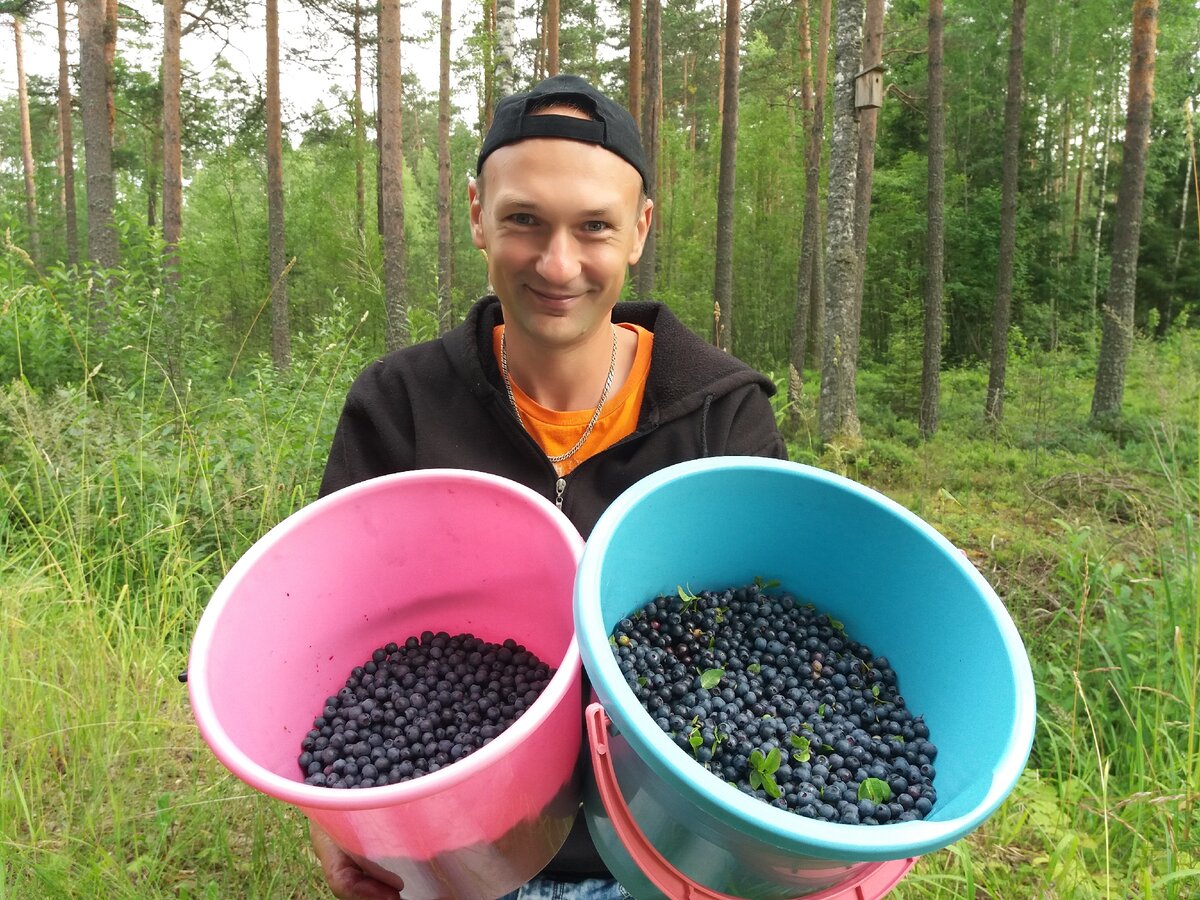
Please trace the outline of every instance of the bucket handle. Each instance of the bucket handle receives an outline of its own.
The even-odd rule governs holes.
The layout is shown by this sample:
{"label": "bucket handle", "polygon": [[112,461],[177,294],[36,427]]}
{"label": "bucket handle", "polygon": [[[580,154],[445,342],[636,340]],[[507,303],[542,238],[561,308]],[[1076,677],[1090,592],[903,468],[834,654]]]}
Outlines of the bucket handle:
{"label": "bucket handle", "polygon": [[[611,757],[608,727],[610,721],[601,703],[595,702],[586,707],[585,718],[595,781],[604,808],[619,839],[642,872],[665,896],[682,900],[741,900],[733,896],[717,892],[698,884],[677,869],[652,845],[638,825],[620,791]],[[914,857],[868,868],[849,884],[843,883],[813,895],[808,895],[804,900],[875,900],[885,896],[916,862]]]}
{"label": "bucket handle", "polygon": [[592,703],[586,708],[585,717],[595,780],[601,800],[618,837],[642,871],[665,896],[682,900],[738,900],[728,895],[715,892],[696,883],[680,872],[656,850],[637,824],[620,791],[611,757],[608,730],[609,719],[601,703]]}

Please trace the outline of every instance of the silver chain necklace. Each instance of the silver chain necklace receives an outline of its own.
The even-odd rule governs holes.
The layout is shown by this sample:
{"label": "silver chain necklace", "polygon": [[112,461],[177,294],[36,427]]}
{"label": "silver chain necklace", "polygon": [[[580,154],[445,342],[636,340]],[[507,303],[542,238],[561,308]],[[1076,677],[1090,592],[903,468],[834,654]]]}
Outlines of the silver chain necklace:
{"label": "silver chain necklace", "polygon": [[[614,379],[618,343],[615,325],[612,325],[612,347],[609,370],[599,401],[588,424],[577,443],[566,453],[556,456],[547,456],[548,460],[553,463],[563,462],[574,456],[585,444],[598,420]],[[526,428],[513,392],[507,359],[506,346],[506,332],[501,333],[501,369],[509,401],[521,427]]]}

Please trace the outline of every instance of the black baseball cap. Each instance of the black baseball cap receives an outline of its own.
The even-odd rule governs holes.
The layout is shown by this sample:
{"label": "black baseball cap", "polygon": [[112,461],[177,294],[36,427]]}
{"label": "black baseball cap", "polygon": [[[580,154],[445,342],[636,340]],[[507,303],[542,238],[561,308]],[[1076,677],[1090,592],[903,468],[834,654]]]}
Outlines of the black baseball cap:
{"label": "black baseball cap", "polygon": [[[530,138],[546,137],[568,139],[597,144],[621,157],[637,170],[642,179],[644,189],[648,189],[647,166],[644,151],[636,123],[626,108],[610,99],[582,78],[571,75],[558,75],[541,81],[528,92],[514,94],[500,100],[494,112],[493,119],[477,161],[477,175],[481,172],[483,164],[487,157],[498,148]],[[539,114],[535,112],[557,102],[562,102],[588,112],[593,118],[588,119],[550,114]]]}

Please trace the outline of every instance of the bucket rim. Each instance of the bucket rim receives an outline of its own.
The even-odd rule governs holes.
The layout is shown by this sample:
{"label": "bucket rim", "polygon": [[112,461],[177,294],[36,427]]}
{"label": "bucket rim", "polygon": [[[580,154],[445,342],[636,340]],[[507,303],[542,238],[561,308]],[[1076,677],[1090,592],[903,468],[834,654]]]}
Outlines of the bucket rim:
{"label": "bucket rim", "polygon": [[389,807],[430,797],[474,777],[509,753],[529,733],[544,723],[581,678],[581,661],[577,636],[573,633],[556,671],[536,701],[511,725],[489,743],[440,770],[396,784],[357,789],[334,789],[306,784],[271,771],[244,752],[220,724],[208,683],[208,653],[221,615],[239,583],[284,533],[308,522],[330,507],[343,504],[366,494],[394,489],[397,484],[439,484],[481,487],[505,493],[542,508],[555,532],[561,537],[578,564],[584,541],[567,517],[546,498],[522,484],[497,475],[470,470],[441,468],[393,473],[361,481],[321,497],[289,515],[264,533],[233,565],[219,583],[201,617],[189,651],[188,690],[194,716],[203,738],[223,765],[241,780],[259,791],[302,808],[351,811]]}
{"label": "bucket rim", "polygon": [[[598,694],[608,689],[629,692],[628,703],[617,704],[600,695],[616,732],[626,740],[653,774],[675,788],[686,788],[688,799],[755,839],[784,850],[796,844],[797,827],[803,829],[804,847],[821,851],[833,860],[883,861],[928,854],[955,842],[983,822],[1007,797],[1024,769],[1031,748],[1036,724],[1036,698],[1031,666],[1014,621],[990,585],[957,547],[925,521],[886,495],[846,477],[800,463],[761,457],[716,457],[679,463],[656,472],[629,488],[602,514],[584,548],[575,585],[574,608],[576,630],[583,666]],[[946,552],[945,559],[972,583],[993,617],[1014,676],[1016,700],[1013,729],[1003,747],[1000,767],[976,776],[989,782],[984,799],[966,812],[949,818],[890,823],[879,827],[833,823],[802,817],[751,798],[718,777],[694,777],[696,762],[663,733],[625,684],[607,642],[608,636],[597,601],[584,597],[587,587],[601,584],[603,556],[600,548],[607,545],[632,507],[671,484],[733,471],[763,471],[785,476],[808,478],[846,491],[892,515]]]}

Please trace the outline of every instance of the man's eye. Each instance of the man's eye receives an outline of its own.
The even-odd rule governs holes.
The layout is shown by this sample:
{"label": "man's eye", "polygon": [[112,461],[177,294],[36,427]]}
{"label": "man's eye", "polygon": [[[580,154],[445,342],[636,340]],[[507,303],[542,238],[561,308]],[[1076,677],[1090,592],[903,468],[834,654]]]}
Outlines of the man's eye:
{"label": "man's eye", "polygon": [[527,213],[514,213],[508,218],[515,224],[523,226],[529,226],[533,225],[537,222],[532,215]]}
{"label": "man's eye", "polygon": [[608,224],[604,222],[595,220],[584,223],[584,231],[591,233],[601,233],[608,229]]}

